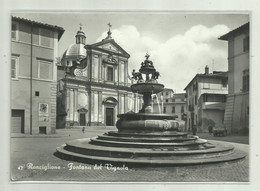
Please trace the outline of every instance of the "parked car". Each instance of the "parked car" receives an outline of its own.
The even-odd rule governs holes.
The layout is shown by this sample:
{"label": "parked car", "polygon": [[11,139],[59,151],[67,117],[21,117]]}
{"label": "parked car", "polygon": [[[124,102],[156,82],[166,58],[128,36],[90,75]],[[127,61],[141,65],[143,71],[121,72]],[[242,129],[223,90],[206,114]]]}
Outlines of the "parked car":
{"label": "parked car", "polygon": [[227,134],[227,129],[222,125],[218,125],[214,127],[213,130],[213,136],[226,136]]}

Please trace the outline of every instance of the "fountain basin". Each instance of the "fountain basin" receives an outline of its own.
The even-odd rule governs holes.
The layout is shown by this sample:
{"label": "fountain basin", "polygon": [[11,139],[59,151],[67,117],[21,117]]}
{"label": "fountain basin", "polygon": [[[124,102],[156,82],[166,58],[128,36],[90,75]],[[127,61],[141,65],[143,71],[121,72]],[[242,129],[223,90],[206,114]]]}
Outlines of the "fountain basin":
{"label": "fountain basin", "polygon": [[129,113],[125,114],[121,114],[117,116],[121,119],[117,120],[116,126],[119,131],[147,131],[152,131],[150,132],[157,131],[177,131],[179,127],[179,126],[178,122],[174,119],[178,116],[174,115],[161,114],[145,113]]}
{"label": "fountain basin", "polygon": [[169,120],[165,119],[166,120],[134,120],[128,121],[118,120],[116,124],[116,128],[117,127],[119,131],[127,130],[138,131],[177,131],[179,127],[179,125],[177,121],[173,120]]}
{"label": "fountain basin", "polygon": [[142,94],[147,93],[153,93],[155,94],[160,92],[163,91],[164,87],[164,85],[163,84],[155,83],[139,83],[131,85],[131,88],[134,93],[138,93]]}
{"label": "fountain basin", "polygon": [[152,120],[174,120],[179,116],[175,115],[165,114],[147,113],[127,113],[123,114],[120,114],[116,116],[118,117],[122,120]]}

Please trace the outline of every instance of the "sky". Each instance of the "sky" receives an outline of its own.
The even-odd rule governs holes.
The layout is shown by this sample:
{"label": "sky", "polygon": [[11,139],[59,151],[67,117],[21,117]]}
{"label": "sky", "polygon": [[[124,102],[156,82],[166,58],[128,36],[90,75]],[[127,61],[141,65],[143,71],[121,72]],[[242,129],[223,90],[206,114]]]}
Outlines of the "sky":
{"label": "sky", "polygon": [[42,12],[33,13],[23,12],[21,13],[13,13],[13,15],[57,26],[63,27],[65,31],[59,42],[58,55],[61,57],[63,53],[70,45],[75,43],[75,37],[76,33],[79,29],[80,24],[82,24],[82,29],[86,35],[86,44],[92,44],[102,40],[107,36],[108,26],[109,21],[112,25],[111,30],[113,39],[126,51],[130,54],[128,72],[130,75],[133,69],[138,70],[142,61],[144,61],[146,52],[148,52],[155,68],[160,72],[161,76],[158,80],[159,83],[163,83],[165,87],[173,89],[177,93],[185,92],[183,90],[197,73],[204,73],[204,67],[208,64],[210,72],[215,71],[228,71],[227,41],[218,40],[219,37],[236,28],[248,22],[249,18],[249,14],[223,14],[217,13],[213,14],[205,13],[196,14],[192,13],[170,12],[79,12],[74,12],[70,13],[66,12],[50,12],[46,13]]}

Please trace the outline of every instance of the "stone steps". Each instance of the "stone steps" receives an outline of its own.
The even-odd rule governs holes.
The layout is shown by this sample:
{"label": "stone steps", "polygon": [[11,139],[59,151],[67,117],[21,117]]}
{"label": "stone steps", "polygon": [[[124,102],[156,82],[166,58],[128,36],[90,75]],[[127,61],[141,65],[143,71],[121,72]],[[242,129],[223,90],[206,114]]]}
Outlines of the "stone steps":
{"label": "stone steps", "polygon": [[92,144],[104,146],[123,147],[127,147],[126,148],[130,147],[135,148],[147,148],[166,147],[174,147],[172,146],[179,147],[186,147],[190,146],[191,147],[195,147],[199,145],[205,144],[207,141],[208,140],[201,139],[197,139],[189,141],[181,142],[159,142],[161,141],[155,142],[133,142],[119,141],[103,140],[97,138],[97,137],[95,138],[91,138],[91,140],[90,144]]}
{"label": "stone steps", "polygon": [[99,156],[84,154],[77,153],[69,151],[64,149],[65,145],[61,145],[63,146],[57,148],[57,154],[60,158],[82,162],[92,164],[106,164],[121,165],[121,164],[135,167],[156,166],[176,166],[193,165],[206,164],[232,161],[244,158],[247,155],[243,152],[235,149],[231,154],[223,155],[208,157],[204,157],[204,156],[197,158],[185,158],[181,157],[177,158],[166,157],[162,158],[162,157],[155,159],[157,158],[146,157],[142,158],[128,158],[104,156]]}
{"label": "stone steps", "polygon": [[206,147],[200,148],[196,148],[196,150],[172,150],[172,148],[160,148],[156,149],[152,148],[153,149],[143,148],[131,148],[127,149],[118,147],[112,147],[106,146],[106,147],[95,145],[89,144],[91,139],[81,139],[79,140],[71,141],[64,146],[64,149],[68,151],[77,153],[82,154],[97,156],[102,156],[117,157],[124,158],[149,157],[153,157],[157,159],[164,157],[177,158],[192,158],[217,157],[217,156],[229,154],[233,152],[233,145],[219,145],[216,147],[210,144]]}
{"label": "stone steps", "polygon": [[57,152],[56,153],[59,157],[70,160],[74,160],[86,163],[99,164],[99,163],[106,164],[124,164],[136,166],[151,166],[186,165],[203,164],[230,161],[243,158],[247,155],[234,148],[232,144],[213,141],[208,142],[207,140],[201,139],[196,136],[187,135],[186,133],[166,132],[161,133],[159,132],[140,133],[130,132],[109,132],[97,137],[91,138],[77,139],[69,142],[57,148]]}
{"label": "stone steps", "polygon": [[128,132],[122,132],[110,131],[106,133],[105,134],[105,135],[121,137],[121,136],[124,137],[178,137],[183,138],[188,136],[187,133],[182,133],[173,131],[159,132]]}
{"label": "stone steps", "polygon": [[154,137],[149,138],[147,137],[131,137],[113,136],[103,135],[99,135],[97,138],[97,139],[102,140],[114,141],[127,142],[145,142],[149,143],[162,142],[160,143],[167,142],[181,142],[190,141],[194,141],[198,138],[194,137],[188,137],[184,138],[176,137],[164,137],[160,138]]}

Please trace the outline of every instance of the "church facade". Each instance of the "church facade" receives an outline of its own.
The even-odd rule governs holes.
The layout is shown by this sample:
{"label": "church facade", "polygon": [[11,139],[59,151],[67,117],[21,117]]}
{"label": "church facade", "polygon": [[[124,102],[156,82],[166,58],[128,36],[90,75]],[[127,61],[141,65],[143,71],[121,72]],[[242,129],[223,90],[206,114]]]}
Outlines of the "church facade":
{"label": "church facade", "polygon": [[70,45],[63,55],[58,65],[58,77],[59,81],[58,85],[57,108],[57,128],[71,127],[76,126],[114,126],[117,120],[117,115],[123,113],[130,112],[138,112],[142,105],[142,96],[138,94],[133,94],[130,88],[131,82],[128,73],[128,60],[130,56],[122,47],[118,45],[112,37],[110,29],[111,25],[109,25],[109,30],[107,33],[107,37],[100,42],[94,44],[86,45],[86,37],[81,28],[77,33],[76,38],[76,44]]}

